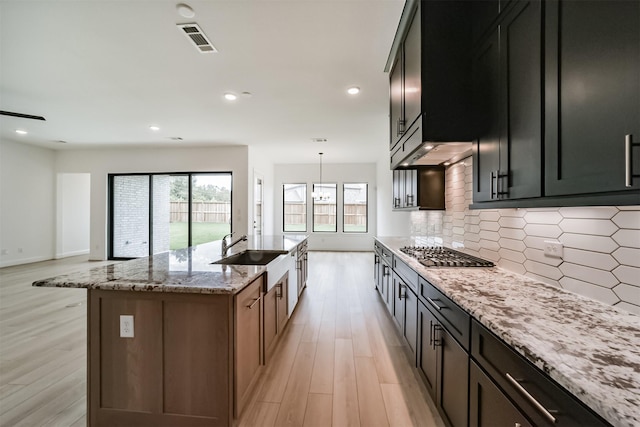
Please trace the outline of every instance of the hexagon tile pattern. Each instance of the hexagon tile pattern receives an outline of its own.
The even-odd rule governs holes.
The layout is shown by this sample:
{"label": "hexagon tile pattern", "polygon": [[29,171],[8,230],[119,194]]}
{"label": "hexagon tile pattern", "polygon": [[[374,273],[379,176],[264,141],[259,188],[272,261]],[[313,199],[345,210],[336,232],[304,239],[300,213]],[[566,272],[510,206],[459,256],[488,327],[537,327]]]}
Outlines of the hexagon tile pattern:
{"label": "hexagon tile pattern", "polygon": [[[502,268],[603,302],[640,315],[640,206],[602,207],[523,208],[509,209],[470,210],[469,205],[472,201],[472,159],[468,158],[449,167],[446,172],[446,212],[418,211],[412,212],[412,235],[430,237],[434,241],[492,261]],[[562,258],[551,257],[544,254],[544,241],[562,242],[563,250]]]}

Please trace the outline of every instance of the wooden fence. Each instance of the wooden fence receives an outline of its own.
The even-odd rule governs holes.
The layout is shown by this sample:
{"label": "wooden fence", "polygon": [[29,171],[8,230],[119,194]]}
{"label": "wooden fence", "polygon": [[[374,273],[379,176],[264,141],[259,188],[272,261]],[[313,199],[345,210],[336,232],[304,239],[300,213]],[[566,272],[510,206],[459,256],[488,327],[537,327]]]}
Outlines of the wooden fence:
{"label": "wooden fence", "polygon": [[[228,202],[193,202],[192,210],[193,222],[229,223],[231,219],[231,204]],[[170,222],[188,222],[189,206],[189,202],[170,202]]]}
{"label": "wooden fence", "polygon": [[[353,225],[366,226],[367,222],[367,204],[344,204],[344,225]],[[306,224],[306,204],[285,203],[284,208],[285,224]],[[336,204],[326,204],[316,203],[314,206],[314,222],[317,224],[336,224]]]}
{"label": "wooden fence", "polygon": [[[229,223],[231,216],[231,205],[227,202],[193,202],[193,222]],[[367,224],[367,204],[344,204],[344,225],[356,225],[363,226]],[[285,224],[306,224],[306,205],[295,203],[285,203],[284,208]],[[315,224],[336,224],[336,205],[316,203],[314,207]],[[189,202],[170,202],[170,222],[188,222],[188,208]]]}

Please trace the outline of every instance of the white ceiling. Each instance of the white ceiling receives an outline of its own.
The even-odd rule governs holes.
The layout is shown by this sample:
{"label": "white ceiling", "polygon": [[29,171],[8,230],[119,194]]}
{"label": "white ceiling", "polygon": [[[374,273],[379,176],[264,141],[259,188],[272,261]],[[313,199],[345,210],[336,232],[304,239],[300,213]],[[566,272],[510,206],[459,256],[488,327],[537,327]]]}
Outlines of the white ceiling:
{"label": "white ceiling", "polygon": [[[318,151],[325,151],[325,162],[377,162],[380,151],[388,143],[388,76],[383,70],[404,3],[400,0],[229,0],[187,1],[197,15],[185,19],[176,12],[177,1],[151,0],[0,0],[0,110],[46,116],[46,122],[0,116],[0,139],[18,141],[56,149],[70,149],[112,146],[147,147],[242,145],[267,149],[278,163],[305,163],[318,161]],[[197,22],[219,52],[214,54],[200,54],[175,24]],[[233,103],[223,99],[224,92],[246,92],[253,94],[250,98],[241,97]],[[353,84],[363,89],[358,96],[346,95],[346,89]],[[316,136],[329,139],[324,145],[311,142]],[[162,128],[156,133],[148,129],[152,123]],[[16,135],[15,129],[28,130],[28,135]],[[171,136],[184,138],[181,142],[171,141]]]}

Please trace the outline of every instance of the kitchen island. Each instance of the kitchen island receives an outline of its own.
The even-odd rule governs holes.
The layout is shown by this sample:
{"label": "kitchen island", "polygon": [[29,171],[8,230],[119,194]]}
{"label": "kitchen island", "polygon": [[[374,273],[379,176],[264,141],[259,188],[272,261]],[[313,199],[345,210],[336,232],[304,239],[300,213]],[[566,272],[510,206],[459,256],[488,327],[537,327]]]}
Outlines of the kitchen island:
{"label": "kitchen island", "polygon": [[[450,312],[451,308],[441,305],[446,297],[469,316],[470,343],[471,365],[485,363],[491,350],[498,348],[493,343],[491,336],[497,337],[502,346],[516,353],[610,424],[616,426],[640,426],[640,316],[635,315],[564,290],[497,268],[427,268],[414,258],[399,250],[406,246],[433,246],[433,240],[418,238],[377,237],[375,243],[387,249],[393,258],[393,273],[396,277],[396,266],[406,265],[419,279],[421,288],[433,285],[442,296],[431,301],[425,297],[427,306],[435,301],[434,308]],[[567,412],[555,411],[550,405],[549,416],[558,419],[558,425],[576,425],[575,421],[563,424],[562,418]],[[470,425],[483,425],[478,420],[483,414],[470,408]],[[525,395],[524,389],[532,387],[532,383],[519,380],[524,385],[517,390],[520,395]],[[487,371],[490,376],[507,367],[497,364],[494,371]],[[506,390],[505,382],[499,377],[496,382]],[[493,412],[500,411],[496,402],[492,401]],[[560,403],[549,398],[549,405]],[[556,424],[545,421],[532,424]],[[542,393],[534,398],[546,398]],[[418,289],[420,300],[423,289]]]}
{"label": "kitchen island", "polygon": [[[266,266],[211,264],[221,258],[221,241],[96,268],[86,272],[35,281],[33,286],[87,288],[88,356],[88,424],[92,426],[148,425],[231,426],[246,403],[264,360],[263,329],[264,316],[268,309],[262,300],[270,287],[279,290],[278,297],[291,295],[290,301],[295,301],[305,285],[292,278],[301,267],[298,261],[298,252],[306,249],[306,235],[250,237],[229,250],[228,256],[249,249],[282,251],[283,253]],[[285,317],[290,316],[295,306],[285,303]]]}

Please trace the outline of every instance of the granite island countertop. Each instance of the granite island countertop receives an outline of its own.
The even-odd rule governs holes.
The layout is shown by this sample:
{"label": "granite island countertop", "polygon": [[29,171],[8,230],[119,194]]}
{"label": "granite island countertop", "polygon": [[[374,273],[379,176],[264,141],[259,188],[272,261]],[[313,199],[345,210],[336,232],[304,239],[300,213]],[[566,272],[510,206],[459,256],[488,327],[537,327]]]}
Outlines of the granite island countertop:
{"label": "granite island countertop", "polygon": [[426,246],[433,243],[417,238],[380,237],[375,239],[385,246],[492,332],[614,426],[640,426],[640,317],[616,308],[499,268],[428,268],[398,250],[404,246]]}
{"label": "granite island countertop", "polygon": [[[162,253],[147,257],[121,262],[99,267],[86,271],[35,281],[32,286],[75,288],[145,292],[166,292],[212,294],[235,294],[267,270],[267,266],[253,265],[232,265],[210,264],[221,259],[221,240],[196,246]],[[249,249],[292,251],[307,238],[307,235],[286,235],[282,236],[248,236],[247,242],[240,242],[229,249],[228,256]]]}

